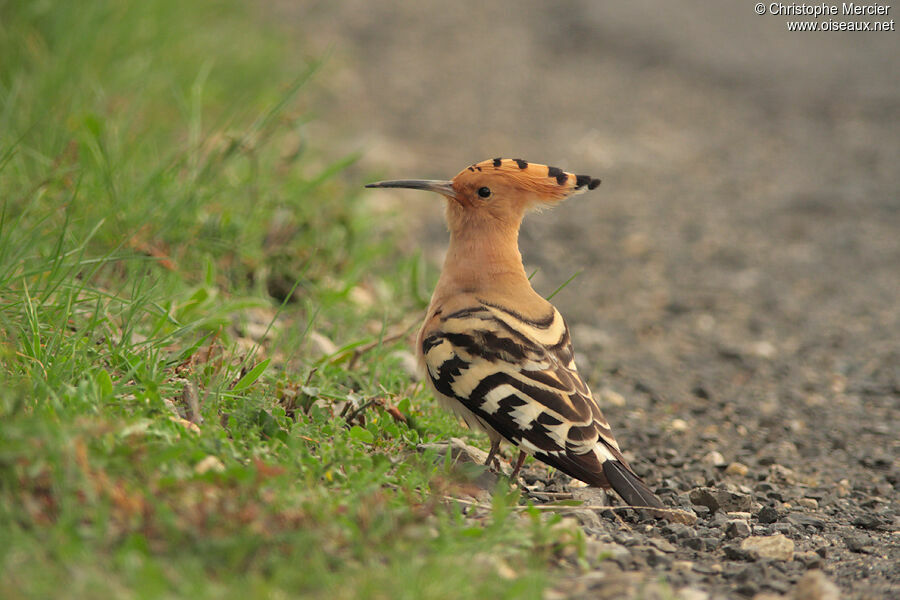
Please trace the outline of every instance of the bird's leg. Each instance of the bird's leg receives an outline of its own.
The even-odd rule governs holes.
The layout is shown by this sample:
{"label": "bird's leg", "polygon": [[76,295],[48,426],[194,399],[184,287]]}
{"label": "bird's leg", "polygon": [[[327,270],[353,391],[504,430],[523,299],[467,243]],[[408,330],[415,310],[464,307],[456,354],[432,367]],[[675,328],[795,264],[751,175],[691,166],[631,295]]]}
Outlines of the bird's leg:
{"label": "bird's leg", "polygon": [[515,466],[510,478],[511,482],[516,482],[518,477],[519,472],[522,466],[527,455],[526,452],[520,450]]}
{"label": "bird's leg", "polygon": [[492,469],[492,462],[495,461],[497,452],[498,452],[500,445],[500,439],[496,440],[492,440],[489,452],[485,465]]}

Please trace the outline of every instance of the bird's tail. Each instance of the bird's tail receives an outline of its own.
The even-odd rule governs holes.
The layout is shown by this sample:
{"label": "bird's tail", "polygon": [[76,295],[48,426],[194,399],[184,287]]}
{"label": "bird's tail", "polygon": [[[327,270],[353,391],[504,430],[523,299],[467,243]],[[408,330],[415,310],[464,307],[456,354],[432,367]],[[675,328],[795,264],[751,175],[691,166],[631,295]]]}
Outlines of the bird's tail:
{"label": "bird's tail", "polygon": [[618,460],[608,459],[602,463],[603,473],[612,489],[630,505],[642,507],[664,508],[664,504],[634,472]]}

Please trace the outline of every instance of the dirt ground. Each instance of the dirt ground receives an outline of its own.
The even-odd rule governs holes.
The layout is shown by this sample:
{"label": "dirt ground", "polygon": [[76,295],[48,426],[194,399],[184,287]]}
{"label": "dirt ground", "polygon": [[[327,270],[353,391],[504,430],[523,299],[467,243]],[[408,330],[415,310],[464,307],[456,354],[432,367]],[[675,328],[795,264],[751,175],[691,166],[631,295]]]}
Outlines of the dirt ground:
{"label": "dirt ground", "polygon": [[[588,0],[495,2],[347,1],[276,4],[266,9],[304,33],[313,32],[310,48],[331,50],[315,134],[332,136],[365,153],[362,165],[391,177],[449,177],[472,162],[496,156],[519,157],[602,178],[600,189],[526,221],[521,246],[539,291],[549,293],[576,271],[581,275],[554,299],[572,328],[581,368],[599,394],[621,445],[668,504],[695,508],[701,518],[695,527],[647,526],[636,516],[627,530],[613,520],[583,521],[588,537],[613,549],[603,578],[562,580],[554,594],[599,597],[635,596],[663,575],[683,598],[798,596],[810,586],[827,598],[818,569],[850,599],[900,597],[900,299],[900,32],[787,32],[785,16],[757,15],[749,2],[601,3]],[[437,261],[446,239],[436,199],[408,194],[398,197],[423,224],[420,240]],[[760,556],[744,547],[747,539],[779,535],[793,541],[793,559]]]}

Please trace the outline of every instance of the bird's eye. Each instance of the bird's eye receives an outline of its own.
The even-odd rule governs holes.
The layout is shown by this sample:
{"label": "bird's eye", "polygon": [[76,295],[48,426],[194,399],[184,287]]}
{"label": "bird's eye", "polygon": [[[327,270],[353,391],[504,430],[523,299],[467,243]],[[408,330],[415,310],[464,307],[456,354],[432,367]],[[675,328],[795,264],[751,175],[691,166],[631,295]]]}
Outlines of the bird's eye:
{"label": "bird's eye", "polygon": [[484,199],[485,199],[489,198],[492,194],[490,188],[486,187],[482,187],[477,190],[478,196]]}

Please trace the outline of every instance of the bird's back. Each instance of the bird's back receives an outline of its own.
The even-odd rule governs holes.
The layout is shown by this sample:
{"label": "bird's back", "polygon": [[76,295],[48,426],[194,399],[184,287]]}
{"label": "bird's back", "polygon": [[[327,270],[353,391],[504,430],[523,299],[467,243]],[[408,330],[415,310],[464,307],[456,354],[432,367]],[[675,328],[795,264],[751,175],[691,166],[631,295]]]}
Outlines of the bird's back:
{"label": "bird's back", "polygon": [[[503,303],[503,295],[470,293],[456,295],[434,302],[420,334],[417,349],[431,385],[444,402],[458,402],[468,423],[499,435],[528,453],[572,476],[593,485],[616,488],[630,504],[662,506],[626,463],[606,421],[576,367],[568,328],[559,312],[548,301],[517,302],[515,310]],[[533,308],[527,314],[521,306]]]}

